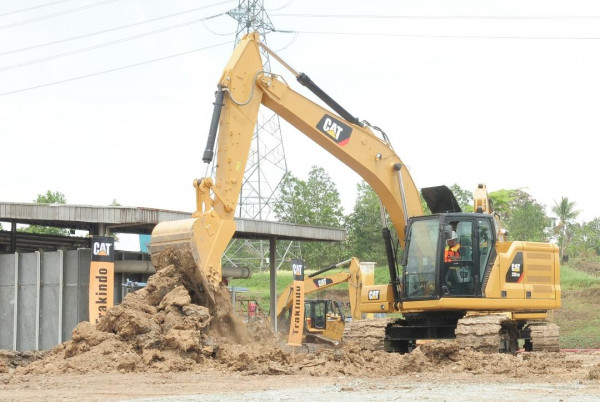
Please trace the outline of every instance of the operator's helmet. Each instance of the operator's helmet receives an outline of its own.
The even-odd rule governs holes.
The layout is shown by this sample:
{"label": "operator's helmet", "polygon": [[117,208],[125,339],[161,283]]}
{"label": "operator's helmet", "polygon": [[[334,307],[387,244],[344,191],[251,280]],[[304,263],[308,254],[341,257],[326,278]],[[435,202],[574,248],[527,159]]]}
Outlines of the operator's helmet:
{"label": "operator's helmet", "polygon": [[458,238],[456,232],[454,231],[453,230],[451,236],[447,241],[448,244],[450,241],[454,241],[456,242]]}

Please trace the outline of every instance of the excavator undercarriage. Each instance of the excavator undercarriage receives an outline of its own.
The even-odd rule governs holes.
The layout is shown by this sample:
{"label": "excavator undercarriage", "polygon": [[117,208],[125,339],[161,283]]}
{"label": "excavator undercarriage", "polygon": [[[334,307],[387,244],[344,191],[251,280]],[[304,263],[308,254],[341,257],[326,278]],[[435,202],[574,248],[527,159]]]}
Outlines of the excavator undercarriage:
{"label": "excavator undercarriage", "polygon": [[430,314],[426,315],[417,314],[413,315],[408,314],[403,318],[387,324],[385,330],[384,348],[388,352],[408,353],[415,348],[419,340],[455,339],[461,349],[470,350],[486,353],[501,353],[516,354],[520,347],[526,351],[538,351],[559,352],[559,331],[557,325],[549,322],[517,320],[510,318],[508,314],[498,313],[485,314],[478,312],[467,314],[463,312],[459,313]]}

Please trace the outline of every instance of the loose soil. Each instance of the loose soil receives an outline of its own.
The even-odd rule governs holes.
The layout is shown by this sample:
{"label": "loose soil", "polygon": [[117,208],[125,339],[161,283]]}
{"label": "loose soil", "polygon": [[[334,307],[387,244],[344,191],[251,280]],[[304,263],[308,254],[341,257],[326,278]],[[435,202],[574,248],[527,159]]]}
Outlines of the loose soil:
{"label": "loose soil", "polygon": [[[123,303],[110,309],[97,327],[83,321],[73,330],[72,339],[46,352],[20,353],[0,351],[0,400],[58,399],[63,400],[95,400],[198,395],[202,400],[213,399],[256,400],[289,398],[322,400],[337,397],[364,399],[416,399],[424,395],[444,399],[457,399],[456,388],[470,389],[482,399],[488,390],[501,399],[509,395],[501,390],[507,386],[542,388],[556,396],[563,392],[566,399],[600,395],[600,353],[523,353],[516,356],[484,353],[459,349],[455,342],[439,342],[421,345],[408,355],[390,354],[376,349],[371,342],[361,342],[361,337],[353,337],[336,348],[318,348],[307,353],[303,347],[293,350],[279,343],[266,320],[252,320],[246,324],[233,314],[225,288],[218,289],[216,303],[210,303],[193,282],[189,263],[171,258],[149,279],[147,287],[127,295]],[[525,393],[520,399],[535,399],[541,396]],[[406,394],[408,389],[419,393]]]}

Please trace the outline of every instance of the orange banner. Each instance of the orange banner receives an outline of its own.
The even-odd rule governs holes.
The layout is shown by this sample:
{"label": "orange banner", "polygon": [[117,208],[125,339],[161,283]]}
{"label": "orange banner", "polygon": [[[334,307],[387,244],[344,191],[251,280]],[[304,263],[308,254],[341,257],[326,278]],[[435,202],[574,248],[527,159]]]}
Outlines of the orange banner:
{"label": "orange banner", "polygon": [[89,299],[89,322],[95,325],[104,317],[108,309],[113,306],[114,302],[114,239],[110,237],[93,236],[92,241],[92,256],[90,266]]}
{"label": "orange banner", "polygon": [[293,289],[293,299],[292,312],[290,318],[290,329],[288,337],[288,345],[293,346],[301,346],[303,334],[304,326],[305,303],[304,302],[304,263],[302,260],[294,259],[292,261],[292,269],[294,278]]}

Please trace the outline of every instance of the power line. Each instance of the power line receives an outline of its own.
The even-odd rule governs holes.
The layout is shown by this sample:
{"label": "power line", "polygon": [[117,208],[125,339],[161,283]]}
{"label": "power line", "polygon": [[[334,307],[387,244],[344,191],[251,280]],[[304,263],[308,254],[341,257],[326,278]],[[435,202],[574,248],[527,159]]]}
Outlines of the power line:
{"label": "power line", "polygon": [[[202,18],[166,27],[140,34],[128,37],[83,48],[38,59],[31,60],[16,64],[2,67],[0,67],[0,72],[12,69],[26,66],[67,56],[88,51],[93,50],[112,45],[156,34],[175,29],[201,22],[205,20],[206,18]],[[212,16],[208,18],[212,18],[216,16]],[[222,13],[218,15],[224,15]]]}
{"label": "power line", "polygon": [[513,39],[536,40],[599,40],[600,37],[572,37],[550,36],[543,37],[533,36],[505,36],[469,35],[442,35],[420,34],[406,34],[374,33],[341,32],[309,31],[286,30],[276,30],[273,32],[284,33],[296,33],[322,35],[337,35],[360,36],[372,36],[395,37],[420,38],[439,38],[462,39]]}
{"label": "power line", "polygon": [[300,34],[296,32],[291,40],[284,46],[280,48],[275,50],[275,53],[282,52],[280,51],[284,50],[292,45],[298,37],[299,35]]}
{"label": "power line", "polygon": [[204,28],[211,33],[215,35],[222,36],[230,36],[236,33],[236,31],[235,31],[228,33],[223,34],[219,33],[216,32],[209,28],[205,21],[208,19],[208,18],[204,20],[202,20],[202,21]]}
{"label": "power line", "polygon": [[[68,38],[51,42],[48,42],[23,48],[11,50],[0,53],[1,56],[34,49],[57,44],[79,39],[81,39],[109,32],[128,28],[173,17],[220,5],[228,3],[234,0],[227,0],[205,6],[187,10],[167,15],[138,22],[120,26],[73,37]],[[209,19],[213,17],[208,17],[205,19]]]}
{"label": "power line", "polygon": [[228,41],[188,51],[170,55],[137,63],[106,70],[62,80],[39,85],[12,91],[0,93],[0,96],[3,96],[27,91],[60,84],[87,78],[118,71],[135,67],[185,55],[226,45],[231,45],[234,41]]}
{"label": "power line", "polygon": [[103,1],[67,10],[30,19],[2,26],[0,26],[0,30],[1,30],[30,23],[55,17],[60,16],[71,13],[98,6],[118,1],[120,0],[105,0]]}
{"label": "power line", "polygon": [[270,14],[275,17],[289,17],[312,18],[338,18],[361,19],[431,19],[435,20],[444,19],[471,19],[500,20],[557,20],[580,19],[600,19],[600,15],[577,15],[567,16],[553,15],[543,16],[539,15],[533,16],[516,16],[502,15],[498,16],[486,15],[403,15],[384,15],[362,14],[308,14],[288,13]]}
{"label": "power line", "polygon": [[32,10],[50,6],[65,2],[74,1],[72,0],[59,0],[53,2],[30,7],[12,11],[1,14],[0,13],[0,17],[2,17]]}
{"label": "power line", "polygon": [[265,9],[265,11],[278,11],[282,9],[284,9],[290,6],[295,0],[288,0],[288,2],[284,4],[284,5],[274,9]]}

